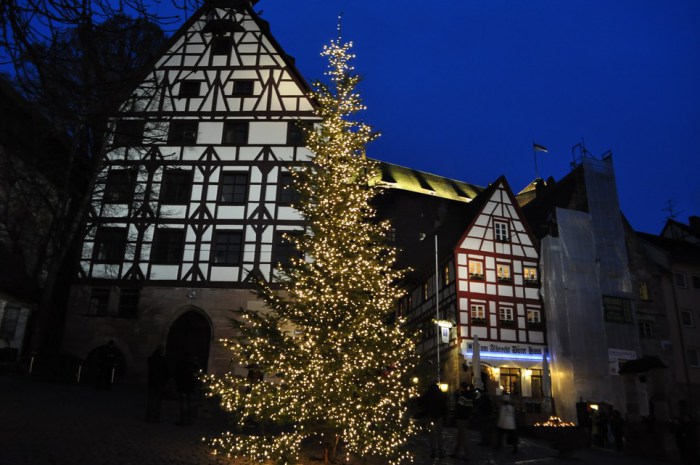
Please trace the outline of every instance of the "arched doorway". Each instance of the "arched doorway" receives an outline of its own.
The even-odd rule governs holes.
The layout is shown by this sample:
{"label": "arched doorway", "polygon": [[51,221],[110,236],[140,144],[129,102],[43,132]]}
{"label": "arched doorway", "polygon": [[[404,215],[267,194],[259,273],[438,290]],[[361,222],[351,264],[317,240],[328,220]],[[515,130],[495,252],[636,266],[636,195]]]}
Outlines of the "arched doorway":
{"label": "arched doorway", "polygon": [[166,344],[166,356],[171,366],[175,366],[178,361],[194,358],[201,369],[206,372],[210,347],[211,337],[211,328],[208,319],[200,312],[191,310],[184,313],[176,320],[172,324],[169,331]]}

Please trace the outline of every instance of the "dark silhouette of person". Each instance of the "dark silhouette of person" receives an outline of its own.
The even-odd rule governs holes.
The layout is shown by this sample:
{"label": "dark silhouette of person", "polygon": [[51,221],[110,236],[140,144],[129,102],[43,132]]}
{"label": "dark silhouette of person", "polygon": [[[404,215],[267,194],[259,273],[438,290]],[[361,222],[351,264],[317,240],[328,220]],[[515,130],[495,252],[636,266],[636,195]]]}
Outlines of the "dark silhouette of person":
{"label": "dark silhouette of person", "polygon": [[455,414],[457,425],[457,437],[455,449],[451,457],[458,458],[461,450],[465,460],[469,460],[470,450],[468,442],[468,426],[473,412],[475,396],[475,393],[471,385],[467,381],[460,382],[460,389],[456,391],[454,395],[455,403]]}
{"label": "dark silhouette of person", "polygon": [[96,381],[96,387],[99,389],[110,389],[113,382],[114,371],[116,368],[118,354],[113,340],[109,340],[107,344],[101,348],[98,360],[98,369]]}
{"label": "dark silhouette of person", "polygon": [[167,360],[163,353],[163,347],[159,345],[148,359],[148,386],[147,409],[146,420],[149,422],[159,422],[162,400],[166,384],[169,378],[169,372]]}
{"label": "dark silhouette of person", "polygon": [[443,434],[444,418],[447,412],[447,396],[439,387],[437,381],[434,381],[424,393],[422,397],[423,408],[426,413],[426,417],[431,421],[429,428],[429,439],[431,451],[431,458],[437,457],[443,458],[445,454]]}
{"label": "dark silhouette of person", "polygon": [[624,437],[625,421],[621,414],[619,410],[614,410],[610,419],[609,423],[610,429],[614,439],[615,447],[618,452],[622,451],[624,447]]}
{"label": "dark silhouette of person", "polygon": [[191,425],[193,421],[193,403],[199,368],[194,358],[190,357],[182,357],[176,364],[174,377],[180,402],[180,417],[177,424],[182,425]]}
{"label": "dark silhouette of person", "polygon": [[487,446],[491,445],[494,426],[493,410],[493,405],[489,395],[486,390],[477,389],[476,393],[475,406],[476,421],[479,426],[480,436],[480,445]]}

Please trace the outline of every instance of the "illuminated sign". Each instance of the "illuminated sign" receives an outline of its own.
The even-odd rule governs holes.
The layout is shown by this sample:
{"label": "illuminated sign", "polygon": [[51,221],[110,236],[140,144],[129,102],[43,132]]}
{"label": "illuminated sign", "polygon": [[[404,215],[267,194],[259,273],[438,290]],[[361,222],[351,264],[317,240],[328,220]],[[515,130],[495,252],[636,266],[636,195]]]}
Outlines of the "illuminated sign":
{"label": "illuminated sign", "polygon": [[[488,342],[490,341],[482,341],[479,345],[479,351],[481,359],[496,359],[541,361],[545,350],[545,346],[539,346],[523,344]],[[472,357],[473,353],[473,341],[463,341],[462,346],[462,352],[465,357]]]}

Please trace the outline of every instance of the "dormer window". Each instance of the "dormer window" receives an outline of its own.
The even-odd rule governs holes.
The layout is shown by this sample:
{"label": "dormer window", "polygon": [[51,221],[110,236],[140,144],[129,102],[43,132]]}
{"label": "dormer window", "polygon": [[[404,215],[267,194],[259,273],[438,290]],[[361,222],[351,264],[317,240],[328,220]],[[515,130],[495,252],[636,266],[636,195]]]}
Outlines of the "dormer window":
{"label": "dormer window", "polygon": [[495,237],[497,241],[502,242],[509,242],[508,224],[504,222],[494,222]]}

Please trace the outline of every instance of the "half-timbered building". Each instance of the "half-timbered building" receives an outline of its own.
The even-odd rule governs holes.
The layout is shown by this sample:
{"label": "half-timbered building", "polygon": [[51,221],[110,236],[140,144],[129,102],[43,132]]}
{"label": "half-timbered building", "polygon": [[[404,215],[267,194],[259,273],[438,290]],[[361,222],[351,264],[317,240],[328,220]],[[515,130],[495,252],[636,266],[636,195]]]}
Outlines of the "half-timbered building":
{"label": "half-timbered building", "polygon": [[79,278],[73,288],[65,336],[65,351],[90,359],[94,349],[112,340],[121,354],[120,364],[136,377],[144,375],[146,357],[161,343],[171,358],[196,357],[202,367],[217,370],[227,367],[226,353],[213,342],[226,335],[231,308],[257,308],[260,304],[250,291],[252,278],[272,279],[276,263],[284,262],[292,252],[283,238],[284,233],[301,228],[300,217],[291,206],[295,199],[289,171],[310,158],[299,125],[315,121],[306,83],[272,35],[268,24],[255,13],[249,1],[206,2],[177,32],[114,119],[103,170],[96,186],[79,264]]}

